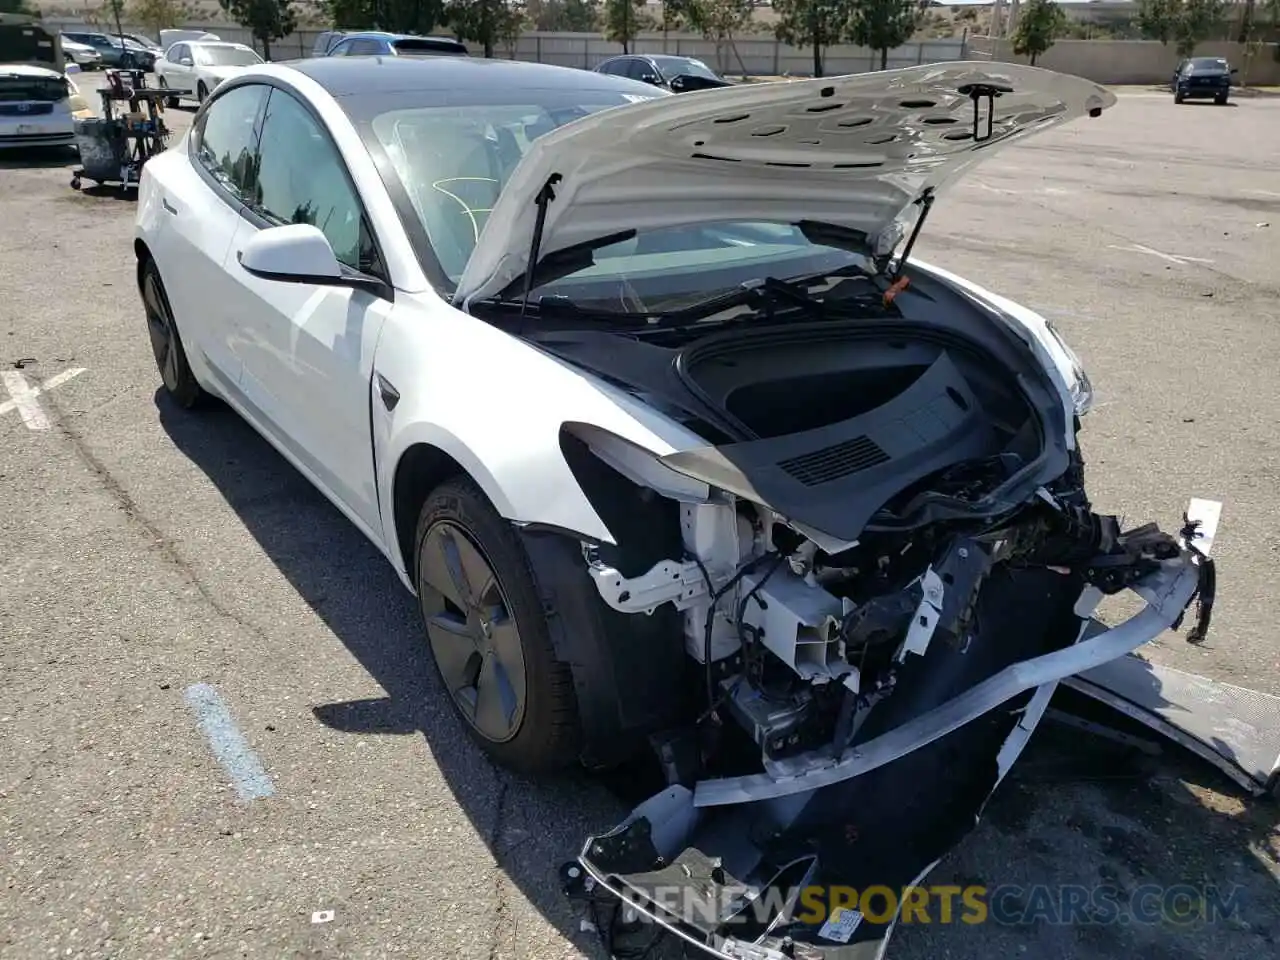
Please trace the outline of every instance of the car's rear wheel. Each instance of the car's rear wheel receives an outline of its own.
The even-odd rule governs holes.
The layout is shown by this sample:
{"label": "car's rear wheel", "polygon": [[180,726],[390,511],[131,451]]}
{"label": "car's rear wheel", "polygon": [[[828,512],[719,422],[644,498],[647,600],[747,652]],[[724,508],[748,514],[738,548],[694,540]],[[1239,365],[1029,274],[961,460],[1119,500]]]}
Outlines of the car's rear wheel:
{"label": "car's rear wheel", "polygon": [[415,542],[416,585],[427,636],[438,674],[466,728],[486,753],[501,766],[526,775],[558,771],[577,759],[579,744],[579,722],[571,672],[567,664],[556,660],[539,595],[518,537],[471,480],[448,480],[428,497],[419,516]]}
{"label": "car's rear wheel", "polygon": [[182,408],[191,409],[200,405],[207,397],[190,368],[165,289],[155,262],[148,258],[143,267],[140,286],[153,353],[166,390],[172,399]]}

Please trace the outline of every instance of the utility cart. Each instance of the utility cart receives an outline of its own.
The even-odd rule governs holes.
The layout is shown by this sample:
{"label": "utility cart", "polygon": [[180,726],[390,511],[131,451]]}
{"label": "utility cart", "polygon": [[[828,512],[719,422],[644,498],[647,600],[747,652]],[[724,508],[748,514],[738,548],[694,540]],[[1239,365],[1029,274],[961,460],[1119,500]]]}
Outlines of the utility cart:
{"label": "utility cart", "polygon": [[137,188],[142,168],[148,159],[166,149],[169,132],[163,120],[164,99],[187,92],[146,87],[145,74],[139,70],[108,70],[106,74],[106,85],[99,90],[102,101],[101,117],[76,120],[76,135],[81,165],[73,170],[71,188],[80,190],[83,178],[100,185],[117,183],[123,191]]}

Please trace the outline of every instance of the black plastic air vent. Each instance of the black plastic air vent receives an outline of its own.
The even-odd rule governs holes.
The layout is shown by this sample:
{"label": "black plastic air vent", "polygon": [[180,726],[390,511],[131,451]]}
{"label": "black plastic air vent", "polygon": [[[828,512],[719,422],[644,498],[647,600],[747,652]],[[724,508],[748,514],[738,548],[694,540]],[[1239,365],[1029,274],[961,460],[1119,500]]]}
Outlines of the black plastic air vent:
{"label": "black plastic air vent", "polygon": [[887,462],[890,457],[868,436],[859,436],[829,447],[782,461],[777,465],[789,475],[807,486],[819,485]]}

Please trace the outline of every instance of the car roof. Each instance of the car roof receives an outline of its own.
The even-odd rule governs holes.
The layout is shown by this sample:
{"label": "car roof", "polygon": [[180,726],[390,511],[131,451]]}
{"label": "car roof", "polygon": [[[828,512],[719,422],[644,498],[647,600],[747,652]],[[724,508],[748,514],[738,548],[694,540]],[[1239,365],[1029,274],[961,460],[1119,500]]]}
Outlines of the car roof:
{"label": "car roof", "polygon": [[33,77],[44,79],[61,79],[62,74],[55,70],[30,64],[10,64],[0,62],[0,74],[12,76]]}
{"label": "car roof", "polygon": [[602,84],[624,92],[635,91],[643,86],[639,82],[569,67],[515,60],[455,57],[429,58],[373,57],[364,58],[318,57],[274,64],[306,75],[335,97],[400,93],[419,88],[443,90],[463,88],[473,91],[530,88],[573,90],[589,84],[599,89]]}
{"label": "car roof", "polygon": [[190,46],[207,47],[216,47],[242,49],[252,50],[252,48],[244,44],[230,41],[214,41],[190,40],[188,41],[178,41]]}

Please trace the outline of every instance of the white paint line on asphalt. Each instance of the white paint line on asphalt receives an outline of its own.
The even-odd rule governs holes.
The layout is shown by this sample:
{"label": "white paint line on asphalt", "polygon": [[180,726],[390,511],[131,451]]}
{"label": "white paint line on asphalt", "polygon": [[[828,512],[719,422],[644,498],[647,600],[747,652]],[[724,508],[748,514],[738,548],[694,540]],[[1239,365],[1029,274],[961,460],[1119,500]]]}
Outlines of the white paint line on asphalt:
{"label": "white paint line on asphalt", "polygon": [[1180,255],[1168,254],[1136,243],[1127,246],[1111,245],[1108,248],[1130,252],[1139,252],[1160,258],[1166,261],[1180,265],[1185,265],[1189,263],[1213,263],[1214,261],[1209,259]]}
{"label": "white paint line on asphalt", "polygon": [[274,795],[274,787],[261,762],[244,737],[223,700],[211,684],[199,683],[188,687],[184,692],[184,699],[195,714],[198,724],[205,736],[216,758],[228,773],[239,796],[244,800],[262,799]]}
{"label": "white paint line on asphalt", "polygon": [[1262,189],[1251,189],[1246,192],[1252,194],[1276,198],[1280,198],[1280,192]]}
{"label": "white paint line on asphalt", "polygon": [[3,371],[0,378],[11,399],[0,404],[0,416],[16,409],[24,423],[30,430],[49,430],[50,422],[37,400],[39,396],[85,372],[85,368],[72,368],[56,375],[33,388],[20,371],[14,370]]}

